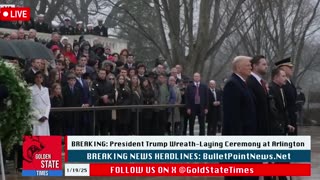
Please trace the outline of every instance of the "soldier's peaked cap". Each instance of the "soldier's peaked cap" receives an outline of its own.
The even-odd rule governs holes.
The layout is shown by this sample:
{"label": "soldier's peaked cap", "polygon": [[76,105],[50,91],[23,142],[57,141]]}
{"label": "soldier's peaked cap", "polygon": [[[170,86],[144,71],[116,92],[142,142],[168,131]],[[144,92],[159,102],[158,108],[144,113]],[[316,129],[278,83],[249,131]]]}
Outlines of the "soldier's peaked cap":
{"label": "soldier's peaked cap", "polygon": [[275,63],[275,64],[277,67],[286,66],[293,67],[294,66],[291,61],[291,57],[287,57],[287,58],[281,60]]}

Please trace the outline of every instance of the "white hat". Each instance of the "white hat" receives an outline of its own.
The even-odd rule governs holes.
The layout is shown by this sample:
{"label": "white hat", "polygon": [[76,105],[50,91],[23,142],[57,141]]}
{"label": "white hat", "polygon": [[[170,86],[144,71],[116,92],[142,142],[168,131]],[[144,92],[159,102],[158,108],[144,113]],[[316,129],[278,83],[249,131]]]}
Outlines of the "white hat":
{"label": "white hat", "polygon": [[78,22],[75,23],[77,24],[83,24],[83,22],[82,21],[78,21]]}
{"label": "white hat", "polygon": [[56,21],[52,21],[51,24],[53,27],[58,27],[60,24],[57,22]]}
{"label": "white hat", "polygon": [[87,27],[93,27],[95,25],[92,24],[88,24]]}
{"label": "white hat", "polygon": [[64,40],[68,40],[68,37],[64,36],[61,38],[61,42]]}
{"label": "white hat", "polygon": [[64,19],[65,21],[69,21],[72,20],[68,17],[65,17]]}
{"label": "white hat", "polygon": [[38,17],[43,18],[44,16],[44,14],[39,14]]}

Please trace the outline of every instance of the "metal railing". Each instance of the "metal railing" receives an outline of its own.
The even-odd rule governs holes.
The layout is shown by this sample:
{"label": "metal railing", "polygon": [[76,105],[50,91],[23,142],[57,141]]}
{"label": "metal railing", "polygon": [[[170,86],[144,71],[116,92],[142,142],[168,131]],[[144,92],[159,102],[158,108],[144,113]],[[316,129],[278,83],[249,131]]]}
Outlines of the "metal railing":
{"label": "metal railing", "polygon": [[[166,108],[166,109],[171,108],[182,108],[186,106],[183,104],[160,104],[158,105],[131,105],[111,106],[102,106],[82,107],[57,107],[51,108],[51,109],[50,113],[55,112],[93,112],[93,134],[95,134],[96,118],[96,111],[105,111],[120,110],[125,109],[132,110],[136,110],[136,118],[137,123],[136,125],[137,135],[139,135],[140,121],[139,123],[140,117],[140,113],[142,109],[152,109],[154,110]],[[174,110],[170,113],[173,113],[171,117],[172,130],[172,134],[175,134],[174,121]]]}
{"label": "metal railing", "polygon": [[83,107],[57,107],[51,108],[51,112],[60,112],[77,111],[81,111],[79,112],[88,111],[96,111],[107,110],[111,110],[130,109],[152,109],[169,108],[180,107],[178,108],[185,107],[185,105],[183,104],[162,104],[158,105],[128,105],[122,106],[124,105],[118,106],[101,106]]}

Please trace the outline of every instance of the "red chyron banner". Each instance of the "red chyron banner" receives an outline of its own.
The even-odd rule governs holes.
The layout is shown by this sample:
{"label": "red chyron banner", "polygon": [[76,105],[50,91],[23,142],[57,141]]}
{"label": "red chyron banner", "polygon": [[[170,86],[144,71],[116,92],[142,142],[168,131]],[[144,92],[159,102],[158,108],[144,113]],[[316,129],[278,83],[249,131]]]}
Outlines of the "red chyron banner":
{"label": "red chyron banner", "polygon": [[157,164],[123,164],[90,164],[90,176],[311,176],[311,164],[174,164],[176,163],[168,164],[161,163]]}
{"label": "red chyron banner", "polygon": [[62,161],[62,147],[61,140],[62,140],[61,136],[24,136],[23,145],[23,170],[61,170],[63,166]]}
{"label": "red chyron banner", "polygon": [[26,7],[14,7],[10,8],[4,7],[6,8],[0,8],[0,20],[3,21],[29,21],[30,19],[30,8]]}

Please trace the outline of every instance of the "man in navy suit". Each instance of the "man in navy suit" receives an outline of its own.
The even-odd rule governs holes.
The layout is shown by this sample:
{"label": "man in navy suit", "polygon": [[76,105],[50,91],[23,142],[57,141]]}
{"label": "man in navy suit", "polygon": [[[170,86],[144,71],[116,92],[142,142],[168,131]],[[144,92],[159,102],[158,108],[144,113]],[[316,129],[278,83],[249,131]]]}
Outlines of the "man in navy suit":
{"label": "man in navy suit", "polygon": [[246,79],[250,76],[251,72],[251,64],[250,62],[251,58],[246,56],[237,56],[233,62],[233,73],[224,88],[223,99],[223,111],[224,115],[222,135],[255,135],[257,128],[256,115],[253,95],[248,87],[246,83]]}
{"label": "man in navy suit", "polygon": [[191,116],[189,122],[189,133],[190,135],[194,135],[194,125],[196,116],[198,117],[198,121],[200,126],[200,131],[199,135],[205,135],[205,116],[208,112],[208,89],[206,85],[200,82],[201,78],[200,74],[199,73],[195,73],[193,77],[194,81],[187,87],[185,97],[186,105],[187,109],[187,113]]}
{"label": "man in navy suit", "polygon": [[[76,78],[76,82],[75,87],[81,90],[82,103],[82,107],[89,107],[89,96],[90,98],[89,86],[86,81],[82,78],[83,73],[83,69],[86,66],[76,65],[75,70]],[[75,130],[80,134],[78,135],[88,135],[92,133],[91,129],[92,130],[93,129],[92,124],[91,120],[90,122],[88,115],[89,116],[88,112],[82,112],[79,121],[78,126],[79,124],[79,129],[77,128],[79,130]]]}
{"label": "man in navy suit", "polygon": [[291,57],[284,59],[275,63],[275,65],[286,73],[287,79],[286,83],[283,87],[283,88],[287,103],[287,108],[290,121],[291,122],[293,122],[292,126],[293,125],[295,129],[294,132],[288,132],[290,136],[291,135],[296,135],[298,134],[297,121],[297,110],[296,103],[297,95],[297,91],[295,86],[291,79],[293,75],[293,66],[294,66],[291,62]]}
{"label": "man in navy suit", "polygon": [[[247,78],[251,75],[251,57],[243,56],[237,56],[233,61],[232,65],[233,69],[233,73],[227,82],[224,87],[223,96],[223,124],[222,135],[257,135],[257,126],[255,110],[254,97],[246,83]],[[258,180],[260,177],[225,177],[224,180]]]}
{"label": "man in navy suit", "polygon": [[82,78],[83,72],[83,70],[84,66],[78,65],[76,65],[75,70],[76,78],[76,82],[75,86],[80,89],[81,89],[82,93],[82,106],[84,107],[88,107],[89,105],[89,87],[86,81]]}
{"label": "man in navy suit", "polygon": [[270,133],[270,125],[268,117],[268,92],[266,82],[263,78],[263,77],[267,72],[268,68],[268,64],[265,57],[260,55],[253,57],[251,61],[252,71],[246,82],[247,82],[248,86],[254,95],[255,104],[256,110],[257,129],[257,133],[260,135],[269,135]]}
{"label": "man in navy suit", "polygon": [[136,69],[136,65],[137,66],[135,62],[134,61],[134,55],[133,54],[129,54],[127,60],[126,64],[124,66],[125,69]]}

